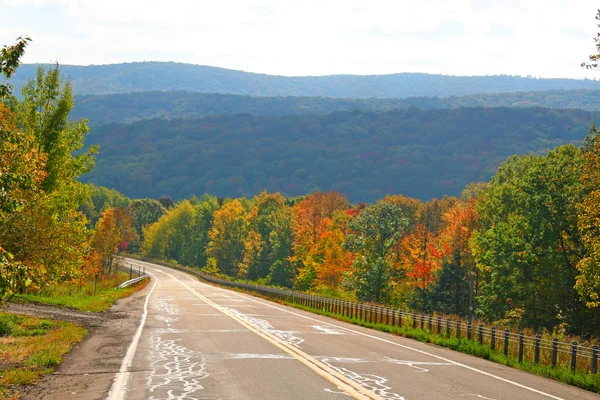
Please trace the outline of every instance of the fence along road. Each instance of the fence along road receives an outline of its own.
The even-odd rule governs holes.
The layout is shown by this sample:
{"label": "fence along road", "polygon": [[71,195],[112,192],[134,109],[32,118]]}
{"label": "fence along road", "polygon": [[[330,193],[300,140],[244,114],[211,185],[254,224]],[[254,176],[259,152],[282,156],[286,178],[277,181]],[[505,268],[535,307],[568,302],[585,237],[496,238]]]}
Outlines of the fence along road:
{"label": "fence along road", "polygon": [[185,273],[153,264],[127,259],[127,263],[144,266],[153,279],[145,313],[109,395],[108,399],[348,399],[488,399],[600,399],[596,394],[446,349],[344,323],[244,294],[208,285]]}

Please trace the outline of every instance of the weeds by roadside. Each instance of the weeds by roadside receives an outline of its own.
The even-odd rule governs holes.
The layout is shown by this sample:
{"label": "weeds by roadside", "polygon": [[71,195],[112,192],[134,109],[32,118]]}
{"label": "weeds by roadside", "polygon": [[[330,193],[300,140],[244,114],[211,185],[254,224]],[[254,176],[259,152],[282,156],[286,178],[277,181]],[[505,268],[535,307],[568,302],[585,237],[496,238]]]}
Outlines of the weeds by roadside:
{"label": "weeds by roadside", "polygon": [[18,294],[13,297],[12,301],[23,302],[28,302],[74,308],[83,311],[99,312],[108,310],[118,299],[127,297],[147,284],[149,280],[145,280],[137,284],[121,289],[115,289],[119,284],[128,280],[129,275],[120,271],[119,273],[105,278],[97,283],[96,292],[94,295],[94,281],[82,285],[66,282],[52,285],[36,293],[22,294]]}
{"label": "weeds by roadside", "polygon": [[38,318],[30,316],[24,316],[6,313],[0,313],[0,399],[19,399],[18,386],[34,384],[41,375],[49,373],[62,361],[62,356],[67,353],[73,344],[81,341],[88,331],[82,327],[66,322]]}

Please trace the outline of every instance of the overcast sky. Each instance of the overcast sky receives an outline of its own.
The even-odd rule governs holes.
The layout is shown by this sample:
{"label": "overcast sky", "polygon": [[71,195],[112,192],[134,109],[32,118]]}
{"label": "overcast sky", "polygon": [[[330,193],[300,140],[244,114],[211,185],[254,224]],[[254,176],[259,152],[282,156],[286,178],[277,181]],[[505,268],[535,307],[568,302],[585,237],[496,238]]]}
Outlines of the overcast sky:
{"label": "overcast sky", "polygon": [[28,34],[33,40],[24,59],[26,63],[57,61],[62,64],[104,64],[139,61],[175,61],[278,75],[381,74],[404,72],[421,72],[457,75],[484,75],[503,74],[547,77],[600,78],[600,72],[584,71],[579,66],[595,49],[593,38],[598,30],[595,15],[600,3],[590,0],[327,0],[277,1],[263,0],[0,0],[0,44],[12,44],[18,35]]}

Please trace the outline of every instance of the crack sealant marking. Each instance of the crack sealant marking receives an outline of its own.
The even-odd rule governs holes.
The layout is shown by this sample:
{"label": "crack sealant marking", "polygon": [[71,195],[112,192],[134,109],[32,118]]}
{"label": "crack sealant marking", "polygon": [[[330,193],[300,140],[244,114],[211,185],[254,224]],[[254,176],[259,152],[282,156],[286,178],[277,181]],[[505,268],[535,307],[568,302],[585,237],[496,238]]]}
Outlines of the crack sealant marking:
{"label": "crack sealant marking", "polygon": [[273,327],[268,321],[256,318],[250,315],[244,314],[234,308],[222,307],[232,314],[255,326],[261,330],[266,331],[274,335],[283,341],[295,347],[300,348],[300,344],[305,340],[296,336],[295,335],[296,331],[290,331],[278,330]]}
{"label": "crack sealant marking", "polygon": [[313,325],[312,328],[316,330],[320,331],[321,334],[334,335],[344,335],[347,333],[343,332],[338,331],[340,330],[332,329],[328,327]]}
{"label": "crack sealant marking", "polygon": [[[342,374],[363,387],[367,388],[374,393],[378,395],[380,399],[401,400],[405,400],[405,398],[396,393],[390,392],[392,387],[387,385],[388,380],[386,378],[372,374],[362,374],[343,367],[334,365],[334,363],[347,362],[348,358],[326,357],[318,357],[319,360]],[[350,359],[352,363],[357,363],[363,361],[359,359]],[[327,388],[323,390],[330,392]]]}
{"label": "crack sealant marking", "polygon": [[434,366],[455,366],[455,364],[447,362],[439,363],[441,362],[425,362],[417,361],[401,360],[393,359],[389,357],[386,357],[386,361],[390,362],[397,365],[406,365],[413,368],[417,370],[416,372],[429,372],[429,369],[421,367],[421,365]]}
{"label": "crack sealant marking", "polygon": [[170,298],[169,296],[168,298],[164,298],[155,300],[153,300],[152,305],[152,307],[169,315],[179,315],[179,310],[177,306],[169,302]]}
{"label": "crack sealant marking", "polygon": [[151,361],[151,371],[147,381],[150,393],[154,393],[148,400],[162,399],[175,400],[197,399],[191,395],[204,388],[199,381],[211,375],[206,370],[206,359],[203,355],[191,350],[180,344],[181,339],[165,340],[157,334],[150,337],[151,352],[149,357]]}
{"label": "crack sealant marking", "polygon": [[179,321],[178,320],[178,318],[162,316],[163,315],[156,315],[152,317],[155,319],[161,321],[168,325],[169,325],[173,322]]}

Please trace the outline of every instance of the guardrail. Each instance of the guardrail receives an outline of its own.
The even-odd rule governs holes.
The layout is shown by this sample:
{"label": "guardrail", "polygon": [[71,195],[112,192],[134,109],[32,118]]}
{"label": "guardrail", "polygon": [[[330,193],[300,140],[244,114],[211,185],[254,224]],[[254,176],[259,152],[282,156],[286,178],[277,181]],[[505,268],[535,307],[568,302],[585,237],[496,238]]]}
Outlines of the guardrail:
{"label": "guardrail", "polygon": [[129,281],[124,282],[118,286],[119,289],[124,288],[131,285],[135,284],[146,279],[150,278],[150,276],[148,275],[143,275],[136,278],[128,280]]}
{"label": "guardrail", "polygon": [[489,347],[493,351],[501,352],[506,356],[515,357],[519,363],[528,362],[555,367],[560,366],[571,370],[596,374],[598,370],[598,346],[585,346],[575,342],[567,343],[556,338],[546,339],[540,335],[532,336],[513,332],[493,326],[476,325],[454,318],[447,318],[440,315],[409,312],[372,303],[336,299],[290,290],[225,280],[214,277],[193,269],[165,263],[158,263],[165,266],[189,273],[209,282],[224,286],[237,288],[257,293],[262,296],[320,311],[375,324],[379,323],[399,327],[410,327],[449,337],[464,338]]}

